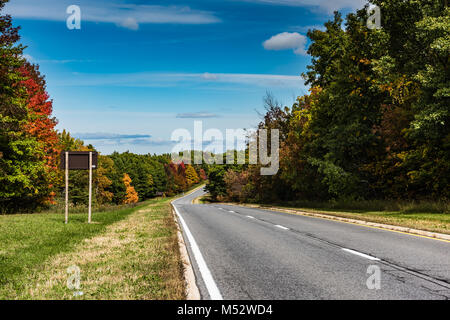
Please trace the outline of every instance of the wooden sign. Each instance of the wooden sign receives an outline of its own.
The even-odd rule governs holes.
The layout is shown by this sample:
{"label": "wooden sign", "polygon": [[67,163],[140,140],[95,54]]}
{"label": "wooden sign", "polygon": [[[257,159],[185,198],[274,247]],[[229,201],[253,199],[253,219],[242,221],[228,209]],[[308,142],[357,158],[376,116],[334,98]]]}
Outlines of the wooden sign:
{"label": "wooden sign", "polygon": [[65,171],[65,223],[68,224],[69,192],[69,170],[89,170],[89,186],[88,215],[88,223],[91,223],[92,209],[92,170],[97,169],[98,159],[98,153],[90,151],[65,151],[61,153],[61,157],[60,168]]}
{"label": "wooden sign", "polygon": [[[89,151],[85,152],[86,151],[69,151],[69,170],[89,170]],[[92,169],[97,169],[98,163],[98,152],[92,152]],[[60,170],[66,170],[65,163],[66,165],[65,156],[65,150],[61,153]]]}

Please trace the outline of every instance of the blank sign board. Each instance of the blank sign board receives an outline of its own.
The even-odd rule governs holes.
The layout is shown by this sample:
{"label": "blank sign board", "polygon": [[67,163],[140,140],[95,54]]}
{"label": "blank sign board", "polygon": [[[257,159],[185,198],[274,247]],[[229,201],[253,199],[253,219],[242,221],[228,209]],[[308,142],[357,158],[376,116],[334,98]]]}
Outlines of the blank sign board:
{"label": "blank sign board", "polygon": [[[89,170],[89,152],[79,151],[69,151],[69,170]],[[98,164],[98,152],[92,152],[92,169],[96,169]],[[65,170],[65,152],[62,152],[61,155],[60,169]]]}

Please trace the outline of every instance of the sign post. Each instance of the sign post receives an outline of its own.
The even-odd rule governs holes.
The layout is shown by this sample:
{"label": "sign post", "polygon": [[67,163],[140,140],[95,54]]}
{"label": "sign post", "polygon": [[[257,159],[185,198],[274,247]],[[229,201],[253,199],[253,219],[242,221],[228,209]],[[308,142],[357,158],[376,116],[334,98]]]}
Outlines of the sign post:
{"label": "sign post", "polygon": [[69,170],[89,170],[89,189],[88,212],[88,223],[92,223],[92,180],[93,174],[92,170],[97,168],[98,158],[98,153],[90,151],[88,152],[82,152],[80,151],[76,152],[66,151],[61,154],[61,163],[60,168],[65,170],[65,183],[66,181],[65,190],[65,223],[68,224],[69,193],[68,195],[69,183]]}
{"label": "sign post", "polygon": [[69,223],[68,222],[68,196],[69,178],[69,153],[67,152],[65,152],[65,224]]}
{"label": "sign post", "polygon": [[92,152],[89,152],[89,195],[88,214],[88,222],[90,225],[91,221],[91,214],[92,196]]}

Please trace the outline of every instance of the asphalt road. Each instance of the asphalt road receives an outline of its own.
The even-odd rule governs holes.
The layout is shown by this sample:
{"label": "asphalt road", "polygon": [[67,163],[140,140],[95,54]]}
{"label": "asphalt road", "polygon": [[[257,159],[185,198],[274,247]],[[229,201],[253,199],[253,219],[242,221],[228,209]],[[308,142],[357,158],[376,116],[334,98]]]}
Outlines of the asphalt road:
{"label": "asphalt road", "polygon": [[329,220],[237,206],[221,205],[192,205],[192,200],[202,194],[202,189],[174,202],[180,220],[202,299],[271,299],[275,300],[324,299],[450,299],[450,243],[442,241],[406,234]]}

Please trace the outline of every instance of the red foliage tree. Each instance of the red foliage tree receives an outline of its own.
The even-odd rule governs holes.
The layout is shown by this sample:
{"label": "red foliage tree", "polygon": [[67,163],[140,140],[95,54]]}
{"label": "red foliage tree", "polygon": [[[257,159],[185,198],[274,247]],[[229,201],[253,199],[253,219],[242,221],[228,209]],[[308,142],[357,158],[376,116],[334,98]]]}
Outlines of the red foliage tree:
{"label": "red foliage tree", "polygon": [[166,171],[168,176],[169,182],[169,194],[175,194],[187,190],[188,186],[186,175],[186,168],[184,162],[176,163],[172,162],[166,166]]}
{"label": "red foliage tree", "polygon": [[44,77],[40,74],[38,66],[29,64],[27,61],[20,69],[20,73],[25,79],[20,84],[26,89],[27,97],[28,120],[24,126],[24,130],[39,143],[42,151],[46,168],[46,175],[45,180],[49,187],[49,194],[45,196],[44,202],[52,201],[54,196],[53,188],[57,181],[58,160],[58,156],[60,152],[58,145],[58,136],[55,127],[58,121],[52,116],[53,106],[46,89],[46,85]]}
{"label": "red foliage tree", "polygon": [[207,178],[207,176],[204,169],[200,169],[199,172],[199,176],[202,180],[206,180]]}

